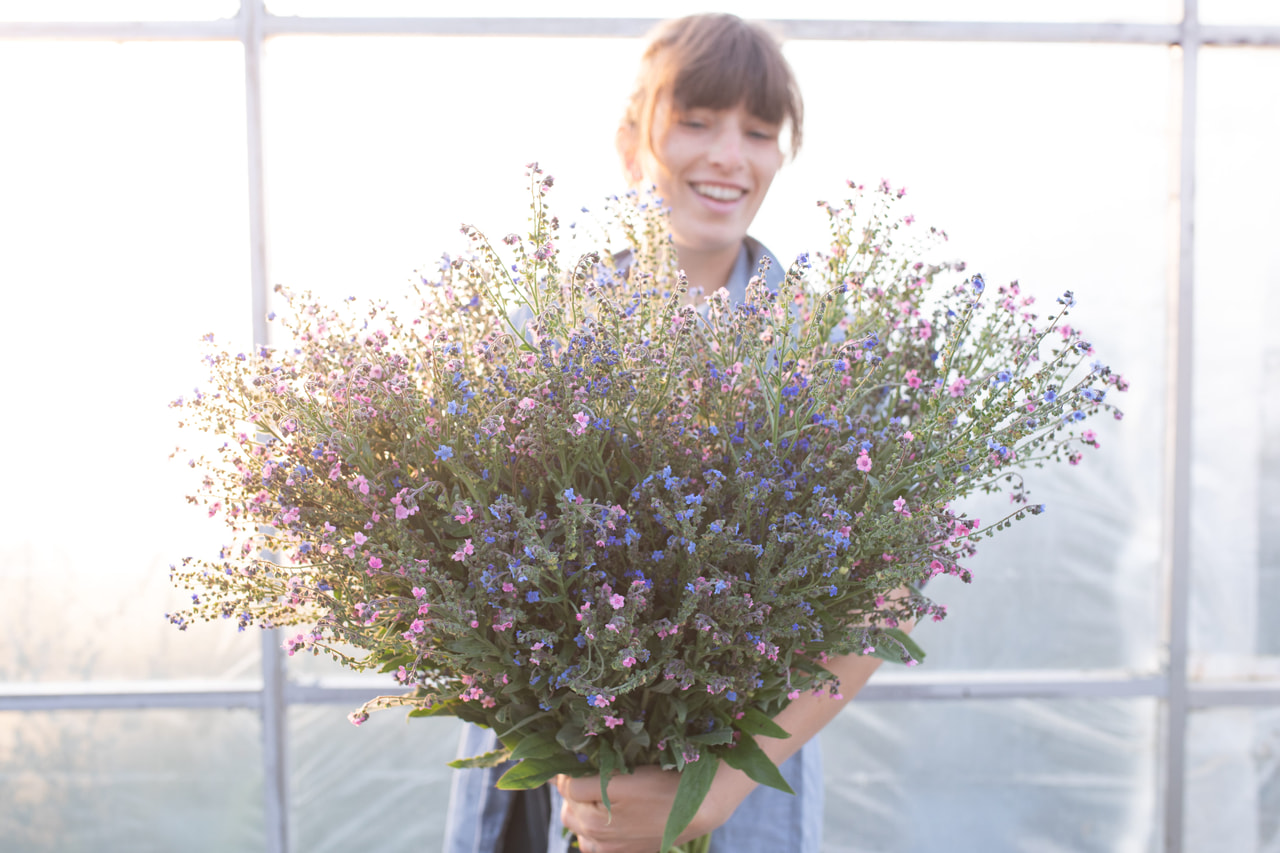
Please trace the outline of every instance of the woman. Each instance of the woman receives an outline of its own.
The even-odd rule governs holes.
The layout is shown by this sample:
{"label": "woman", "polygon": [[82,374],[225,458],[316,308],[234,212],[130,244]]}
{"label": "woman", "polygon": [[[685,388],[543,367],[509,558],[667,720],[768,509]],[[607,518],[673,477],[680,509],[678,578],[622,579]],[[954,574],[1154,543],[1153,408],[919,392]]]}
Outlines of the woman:
{"label": "woman", "polygon": [[[692,286],[708,294],[723,286],[739,302],[766,249],[746,233],[784,160],[783,135],[793,156],[802,138],[802,102],[791,71],[777,43],[763,28],[729,15],[699,15],[660,25],[643,57],[640,75],[616,139],[626,176],[633,186],[653,185],[671,211],[671,232],[680,263]],[[610,780],[611,816],[600,802],[600,778],[558,778],[553,789],[516,795],[495,790],[496,771],[462,771],[456,778],[445,850],[449,853],[558,853],[569,848],[562,826],[573,832],[583,853],[655,853],[679,783],[677,774],[651,766]],[[710,792],[681,842],[714,831],[712,853],[792,852],[818,853],[822,818],[821,766],[815,736],[872,674],[878,661],[857,656],[831,661],[828,666],[841,678],[844,699],[804,696],[792,702],[776,719],[793,737],[783,740],[758,738],[763,749],[779,765],[796,795],[759,787],[744,774],[722,764]],[[470,756],[494,748],[493,732],[469,727],[461,751]],[[773,259],[769,276],[775,287],[785,269]]]}

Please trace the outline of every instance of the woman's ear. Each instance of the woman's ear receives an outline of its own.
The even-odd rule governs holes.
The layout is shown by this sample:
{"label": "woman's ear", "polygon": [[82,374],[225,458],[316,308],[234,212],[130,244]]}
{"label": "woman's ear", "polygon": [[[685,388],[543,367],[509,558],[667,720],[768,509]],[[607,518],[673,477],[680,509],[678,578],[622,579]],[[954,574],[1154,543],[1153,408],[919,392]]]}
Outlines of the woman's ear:
{"label": "woman's ear", "polygon": [[625,178],[629,186],[635,187],[641,183],[643,176],[643,172],[639,164],[638,147],[636,137],[636,127],[625,122],[619,126],[615,136],[615,145],[619,155]]}

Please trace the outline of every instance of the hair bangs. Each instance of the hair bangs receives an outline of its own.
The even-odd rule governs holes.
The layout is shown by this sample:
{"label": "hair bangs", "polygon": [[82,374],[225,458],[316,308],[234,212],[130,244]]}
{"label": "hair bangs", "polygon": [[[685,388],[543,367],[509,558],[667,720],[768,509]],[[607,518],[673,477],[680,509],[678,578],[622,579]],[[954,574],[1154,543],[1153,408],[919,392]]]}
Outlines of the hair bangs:
{"label": "hair bangs", "polygon": [[718,34],[716,39],[705,39],[703,44],[688,45],[692,49],[679,68],[672,86],[671,96],[676,106],[682,109],[706,108],[720,110],[743,105],[749,113],[768,122],[779,124],[792,117],[793,98],[788,70],[775,55],[763,50],[759,40],[743,29]]}

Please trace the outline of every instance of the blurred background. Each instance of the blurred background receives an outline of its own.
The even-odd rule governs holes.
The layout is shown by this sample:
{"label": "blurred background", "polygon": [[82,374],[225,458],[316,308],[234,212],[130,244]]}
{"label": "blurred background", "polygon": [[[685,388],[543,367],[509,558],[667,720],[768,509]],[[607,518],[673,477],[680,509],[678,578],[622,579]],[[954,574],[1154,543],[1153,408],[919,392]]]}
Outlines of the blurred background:
{"label": "blurred background", "polygon": [[456,724],[382,711],[357,731],[345,714],[388,686],[317,660],[280,660],[279,638],[212,623],[179,633],[163,617],[187,596],[168,584],[168,565],[219,544],[220,529],[184,502],[191,471],[168,455],[184,438],[167,403],[201,381],[199,338],[211,331],[231,347],[251,345],[276,282],[336,299],[390,294],[462,244],[462,221],[498,234],[523,228],[526,211],[524,164],[536,160],[557,179],[551,206],[567,221],[624,187],[612,140],[647,30],[661,18],[712,10],[772,21],[797,72],[808,110],[804,149],[780,174],[752,232],[785,260],[825,242],[815,200],[840,197],[845,179],[907,187],[903,211],[948,230],[951,251],[994,284],[1016,279],[1044,303],[1070,288],[1079,300],[1072,321],[1131,383],[1122,422],[1101,425],[1101,448],[1076,469],[1039,472],[1032,489],[1050,510],[983,546],[970,587],[942,578],[929,590],[952,614],[917,631],[930,659],[910,672],[886,667],[827,731],[827,851],[1071,851],[1280,853],[1280,326],[1280,5],[1273,0],[753,0],[726,4],[392,0],[0,0],[0,447],[0,848],[6,851],[332,851],[437,849],[443,826]]}

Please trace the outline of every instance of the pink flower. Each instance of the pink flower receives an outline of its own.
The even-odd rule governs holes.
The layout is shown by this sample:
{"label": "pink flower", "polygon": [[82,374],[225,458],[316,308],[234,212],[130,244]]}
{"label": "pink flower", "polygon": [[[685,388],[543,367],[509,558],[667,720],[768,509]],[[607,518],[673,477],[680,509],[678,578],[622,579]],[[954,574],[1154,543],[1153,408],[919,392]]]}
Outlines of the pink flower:
{"label": "pink flower", "polygon": [[421,619],[416,619],[410,626],[411,631],[416,634],[420,634],[424,632],[425,628],[425,622]]}
{"label": "pink flower", "polygon": [[383,564],[379,557],[374,556],[369,558],[368,564],[371,569],[379,569],[383,567]]}
{"label": "pink flower", "polygon": [[465,539],[465,544],[453,554],[453,559],[456,561],[463,561],[465,557],[474,554],[474,549],[471,538]]}
{"label": "pink flower", "polygon": [[471,507],[468,505],[464,507],[465,512],[454,516],[455,520],[464,524],[468,523],[474,519],[474,512]]}
{"label": "pink flower", "polygon": [[519,401],[517,405],[520,410],[530,410],[537,405],[536,401],[528,397],[526,397]]}
{"label": "pink flower", "polygon": [[917,389],[922,385],[922,381],[918,375],[916,369],[911,369],[905,375],[906,382],[911,389]]}
{"label": "pink flower", "polygon": [[363,545],[367,541],[367,537],[363,534],[357,531],[353,536],[354,542],[358,545]]}
{"label": "pink flower", "polygon": [[606,715],[605,718],[605,723],[607,727],[612,728],[622,725],[624,721],[623,718]]}
{"label": "pink flower", "polygon": [[633,666],[637,663],[637,659],[632,656],[627,656],[621,662],[624,667],[629,668]]}
{"label": "pink flower", "polygon": [[572,435],[582,435],[585,431],[590,419],[585,413],[579,412],[574,415],[572,419],[576,422],[575,426],[569,427],[568,430]]}
{"label": "pink flower", "polygon": [[869,456],[865,450],[860,452],[860,453],[856,462],[856,466],[860,472],[869,472],[872,467],[872,462]]}
{"label": "pink flower", "polygon": [[948,393],[953,397],[957,398],[963,396],[967,387],[971,380],[962,375],[953,382],[949,389]]}
{"label": "pink flower", "polygon": [[624,597],[620,594],[613,594],[609,600],[610,605],[616,610],[624,607],[626,602]]}

